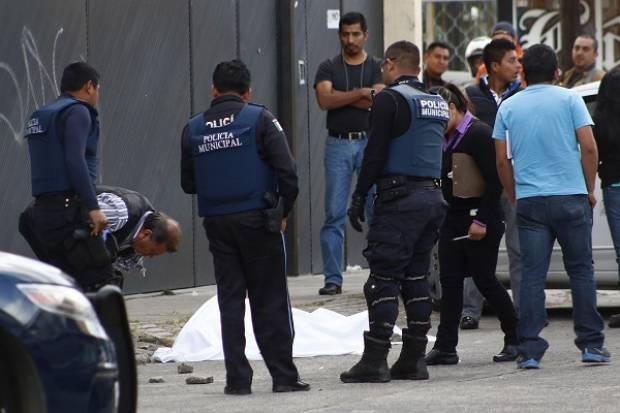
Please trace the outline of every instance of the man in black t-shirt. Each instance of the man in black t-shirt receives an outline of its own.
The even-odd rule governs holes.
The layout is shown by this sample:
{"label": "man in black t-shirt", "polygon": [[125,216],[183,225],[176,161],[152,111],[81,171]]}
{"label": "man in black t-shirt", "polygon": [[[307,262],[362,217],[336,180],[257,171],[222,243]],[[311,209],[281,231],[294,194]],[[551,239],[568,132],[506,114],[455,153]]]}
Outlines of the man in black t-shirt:
{"label": "man in black t-shirt", "polygon": [[319,67],[315,79],[315,87],[317,100],[320,108],[327,111],[327,124],[328,134],[325,151],[325,222],[321,231],[321,243],[325,280],[325,286],[318,291],[322,295],[333,295],[341,293],[342,279],[345,216],[350,192],[353,172],[360,172],[369,126],[369,109],[372,103],[373,91],[378,92],[383,88],[380,61],[366,53],[364,49],[368,34],[365,17],[361,13],[351,12],[341,17],[339,24],[339,37],[342,47],[341,54],[333,58],[325,60]]}

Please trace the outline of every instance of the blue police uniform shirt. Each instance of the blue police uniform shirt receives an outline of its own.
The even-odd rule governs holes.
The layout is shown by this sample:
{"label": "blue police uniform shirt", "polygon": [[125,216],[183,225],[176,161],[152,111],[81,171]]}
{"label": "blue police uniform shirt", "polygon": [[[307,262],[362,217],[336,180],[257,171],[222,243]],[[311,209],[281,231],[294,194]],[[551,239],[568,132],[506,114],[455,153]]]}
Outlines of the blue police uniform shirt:
{"label": "blue police uniform shirt", "polygon": [[268,207],[264,197],[266,192],[277,192],[276,174],[259,155],[256,142],[256,125],[264,109],[261,105],[247,104],[230,124],[213,126],[205,124],[202,112],[189,121],[190,139],[194,160],[194,174],[198,199],[199,215],[203,217],[223,215],[258,209],[263,209]]}
{"label": "blue police uniform shirt", "polygon": [[[36,110],[26,124],[25,134],[28,142],[31,161],[32,195],[36,196],[57,193],[75,193],[81,196],[83,202],[89,210],[98,208],[95,196],[95,186],[97,175],[97,150],[99,135],[98,112],[89,105],[68,95],[62,95],[55,101]],[[90,128],[85,140],[83,135],[72,128],[77,127],[79,122],[79,129]]]}
{"label": "blue police uniform shirt", "polygon": [[402,95],[408,104],[411,115],[411,120],[409,128],[404,134],[391,140],[389,148],[389,154],[383,173],[387,175],[403,175],[439,179],[441,175],[441,162],[443,154],[442,148],[445,128],[449,119],[449,106],[442,97],[424,92],[411,86],[405,82],[389,88]]}
{"label": "blue police uniform shirt", "polygon": [[529,87],[502,103],[497,115],[492,138],[499,140],[506,140],[513,162],[517,199],[538,196],[587,194],[576,130],[593,123],[583,99],[574,91],[556,86],[545,84],[536,84]]}

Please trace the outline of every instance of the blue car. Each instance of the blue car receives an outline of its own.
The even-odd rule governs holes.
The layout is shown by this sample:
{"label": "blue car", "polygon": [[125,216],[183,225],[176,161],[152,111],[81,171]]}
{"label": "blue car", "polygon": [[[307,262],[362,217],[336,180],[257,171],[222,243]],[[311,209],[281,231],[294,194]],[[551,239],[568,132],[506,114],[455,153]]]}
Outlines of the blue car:
{"label": "blue car", "polygon": [[136,410],[137,389],[135,360],[123,297],[117,287],[108,286],[88,297],[81,292],[71,278],[56,268],[37,261],[0,251],[0,413],[83,412],[132,412]]}

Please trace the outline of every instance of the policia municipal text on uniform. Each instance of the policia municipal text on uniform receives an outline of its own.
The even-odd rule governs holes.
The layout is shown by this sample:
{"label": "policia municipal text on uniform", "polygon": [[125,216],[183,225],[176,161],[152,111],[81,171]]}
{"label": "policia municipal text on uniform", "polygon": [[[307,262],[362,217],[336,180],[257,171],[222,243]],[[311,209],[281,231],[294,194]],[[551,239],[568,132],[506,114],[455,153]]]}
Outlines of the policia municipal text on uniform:
{"label": "policia municipal text on uniform", "polygon": [[282,128],[272,114],[262,106],[246,103],[250,98],[250,72],[242,61],[235,60],[218,64],[213,74],[212,101],[210,109],[193,117],[182,132],[181,184],[186,193],[197,194],[199,215],[204,218],[204,224],[214,262],[226,371],[225,393],[239,395],[250,394],[253,371],[244,353],[245,349],[244,317],[246,293],[249,299],[255,336],[262,355],[272,377],[274,392],[308,390],[310,386],[300,381],[297,369],[292,360],[292,349],[294,330],[285,271],[285,251],[281,231],[286,227],[286,216],[292,208],[298,192],[296,170]]}
{"label": "policia municipal text on uniform", "polygon": [[[449,117],[448,105],[440,96],[429,94],[418,80],[420,57],[418,46],[406,41],[399,41],[387,48],[383,65],[383,78],[388,87],[376,96],[371,113],[371,129],[361,171],[348,213],[351,224],[356,230],[361,231],[360,221],[364,220],[364,203],[368,190],[376,182],[377,192],[373,219],[368,234],[368,247],[363,251],[370,268],[370,276],[364,287],[369,312],[370,330],[364,334],[365,347],[361,361],[340,376],[343,382],[385,382],[391,379],[405,379],[420,380],[429,378],[424,358],[432,308],[426,275],[429,267],[431,250],[437,239],[438,229],[444,219],[446,205],[438,184],[441,172],[443,134]],[[407,318],[407,328],[403,329],[403,349],[397,362],[388,370],[386,358],[390,347],[390,338],[398,316],[398,295],[403,297]]]}

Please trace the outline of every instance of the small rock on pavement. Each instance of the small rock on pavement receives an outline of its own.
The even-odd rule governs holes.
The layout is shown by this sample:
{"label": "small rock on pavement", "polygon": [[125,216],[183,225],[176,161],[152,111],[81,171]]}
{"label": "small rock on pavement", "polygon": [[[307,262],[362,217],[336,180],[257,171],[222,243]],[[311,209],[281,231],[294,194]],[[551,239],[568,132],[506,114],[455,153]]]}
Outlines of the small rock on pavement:
{"label": "small rock on pavement", "polygon": [[150,378],[149,379],[149,383],[163,383],[166,381],[162,378],[164,377],[152,377]]}
{"label": "small rock on pavement", "polygon": [[177,366],[178,375],[179,374],[186,374],[193,373],[193,369],[194,370],[193,366],[185,363],[182,363]]}
{"label": "small rock on pavement", "polygon": [[151,362],[151,358],[150,358],[149,354],[144,353],[140,353],[135,355],[136,364],[138,365],[142,365],[147,364]]}
{"label": "small rock on pavement", "polygon": [[159,340],[158,341],[157,337],[147,334],[143,334],[138,336],[138,341],[141,342],[148,343],[157,344]]}
{"label": "small rock on pavement", "polygon": [[195,376],[191,376],[186,379],[186,384],[206,384],[213,383],[214,380],[212,376],[206,377]]}

